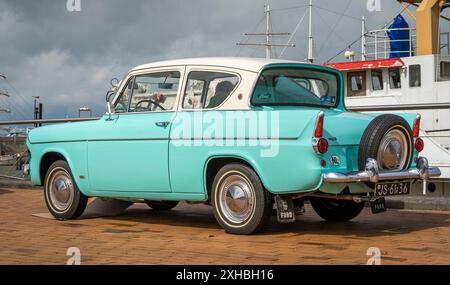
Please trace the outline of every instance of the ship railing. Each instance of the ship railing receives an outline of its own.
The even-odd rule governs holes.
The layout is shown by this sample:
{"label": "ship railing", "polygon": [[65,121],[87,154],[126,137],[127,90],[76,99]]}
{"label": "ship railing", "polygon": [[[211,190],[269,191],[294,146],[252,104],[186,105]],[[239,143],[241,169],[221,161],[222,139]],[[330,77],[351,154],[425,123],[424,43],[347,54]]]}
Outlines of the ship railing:
{"label": "ship railing", "polygon": [[[403,54],[408,54],[408,56],[413,56],[416,39],[416,30],[413,28],[397,28],[393,29],[383,28],[385,29],[372,30],[365,33],[363,37],[363,41],[365,44],[365,51],[364,55],[365,59],[382,59],[390,57],[391,49],[390,50],[391,43],[398,42],[404,42],[409,43],[409,49],[407,50],[395,51]],[[408,39],[391,40],[387,33],[391,31],[407,31],[409,35]]]}
{"label": "ship railing", "polygon": [[[362,60],[381,59],[385,59],[390,57],[391,53],[391,43],[399,43],[403,42],[410,43],[406,46],[410,47],[406,50],[399,50],[394,52],[410,56],[414,56],[417,38],[415,28],[386,28],[382,29],[372,30],[366,32],[362,37]],[[441,50],[441,54],[445,54],[450,55],[450,40],[448,31],[440,34]],[[388,33],[393,31],[407,31],[409,35],[408,39],[391,40],[388,35]]]}
{"label": "ship railing", "polygon": [[[350,111],[365,112],[382,112],[409,111],[432,110],[450,110],[450,102],[446,103],[430,103],[412,104],[390,105],[355,106],[349,106],[346,108]],[[21,149],[20,154],[10,165],[0,165],[0,179],[5,179],[28,180],[29,178],[23,172],[21,168],[22,166],[26,165],[27,152],[16,145],[17,149]],[[99,118],[72,118],[54,119],[32,120],[0,121],[0,126],[18,126],[31,125],[40,126],[48,124],[69,123],[74,122],[91,121],[101,119]],[[26,138],[24,137],[17,138],[13,137],[0,137],[0,149],[7,149],[6,144],[22,144],[21,147],[26,147]],[[434,129],[432,130],[424,130],[429,134],[450,132],[450,129]],[[13,153],[13,151],[9,149],[9,153]]]}

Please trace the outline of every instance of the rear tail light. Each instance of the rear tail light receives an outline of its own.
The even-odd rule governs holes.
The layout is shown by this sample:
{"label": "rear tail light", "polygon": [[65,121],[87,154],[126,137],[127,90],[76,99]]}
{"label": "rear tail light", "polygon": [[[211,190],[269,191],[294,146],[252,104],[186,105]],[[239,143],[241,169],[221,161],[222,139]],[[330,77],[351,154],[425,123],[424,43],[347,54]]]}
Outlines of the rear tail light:
{"label": "rear tail light", "polygon": [[315,139],[314,148],[317,153],[324,154],[328,151],[328,141],[326,139],[322,138],[317,138],[319,139]]}
{"label": "rear tail light", "polygon": [[424,148],[424,142],[422,138],[417,138],[415,141],[415,148],[417,151],[418,152],[422,152]]}
{"label": "rear tail light", "polygon": [[322,112],[321,111],[318,115],[316,126],[314,134],[315,139],[316,138],[322,138],[323,136],[324,118],[324,113]]}
{"label": "rear tail light", "polygon": [[414,138],[418,138],[420,134],[420,128],[421,120],[421,116],[418,114],[415,121],[413,131],[413,136]]}
{"label": "rear tail light", "polygon": [[325,113],[321,112],[318,114],[316,126],[314,132],[313,143],[313,147],[316,152],[321,154],[325,154],[328,150],[328,142],[324,137],[323,139],[324,119],[324,114]]}

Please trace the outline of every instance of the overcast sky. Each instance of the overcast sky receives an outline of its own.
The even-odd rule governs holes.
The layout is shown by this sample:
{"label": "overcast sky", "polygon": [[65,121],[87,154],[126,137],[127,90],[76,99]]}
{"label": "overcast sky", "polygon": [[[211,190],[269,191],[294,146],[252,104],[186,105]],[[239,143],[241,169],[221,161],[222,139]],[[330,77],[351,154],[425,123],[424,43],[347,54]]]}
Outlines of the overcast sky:
{"label": "overcast sky", "polygon": [[[247,32],[263,32],[264,3],[269,3],[273,10],[273,30],[279,32],[293,32],[298,22],[305,12],[307,0],[167,0],[163,1],[151,0],[80,0],[81,12],[68,12],[66,0],[0,0],[0,73],[6,75],[12,86],[0,79],[0,90],[5,90],[12,94],[10,98],[0,98],[0,108],[11,108],[12,114],[0,114],[0,119],[19,119],[32,118],[33,102],[32,96],[39,95],[44,105],[44,118],[76,117],[79,106],[88,106],[92,108],[95,116],[102,115],[105,111],[104,96],[109,87],[109,80],[113,77],[122,78],[131,67],[148,62],[175,58],[205,56],[247,56],[264,57],[264,48],[239,48],[236,42],[262,42],[261,38],[247,38],[242,35]],[[394,0],[381,0],[381,11],[368,11],[366,0],[315,0],[314,21],[315,50],[318,64],[326,61],[361,35],[361,24],[356,18],[366,15],[368,29],[380,28],[394,17],[403,8]],[[305,17],[292,41],[297,47],[287,49],[283,58],[304,60],[306,56],[307,17]],[[279,38],[276,43],[285,43],[288,38]],[[413,25],[412,19],[404,12],[405,18]],[[355,45],[354,50],[359,51],[360,47]],[[344,59],[340,55],[335,61]],[[349,16],[339,16],[343,13]]]}

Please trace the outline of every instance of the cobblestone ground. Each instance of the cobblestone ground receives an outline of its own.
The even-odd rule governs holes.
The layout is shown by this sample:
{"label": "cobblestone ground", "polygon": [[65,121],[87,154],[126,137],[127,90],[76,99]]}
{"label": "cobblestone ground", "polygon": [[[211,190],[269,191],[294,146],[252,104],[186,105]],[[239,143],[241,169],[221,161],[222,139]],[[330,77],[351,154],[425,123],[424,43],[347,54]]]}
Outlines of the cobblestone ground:
{"label": "cobblestone ground", "polygon": [[86,219],[71,221],[59,221],[35,217],[31,214],[47,212],[41,190],[7,189],[0,189],[0,264],[65,264],[68,258],[66,254],[69,247],[78,247],[81,252],[81,264],[291,264],[366,264],[368,258],[367,253],[368,247],[377,247],[382,251],[381,264],[450,264],[450,212],[391,210],[383,214],[373,215],[368,208],[352,222],[337,224],[323,222],[308,205],[307,213],[294,224],[282,225],[273,220],[262,233],[252,236],[237,236],[226,234],[215,222],[211,207],[203,205],[192,205],[182,204],[173,210],[165,213],[158,213],[148,209],[146,205],[135,205],[119,217]]}

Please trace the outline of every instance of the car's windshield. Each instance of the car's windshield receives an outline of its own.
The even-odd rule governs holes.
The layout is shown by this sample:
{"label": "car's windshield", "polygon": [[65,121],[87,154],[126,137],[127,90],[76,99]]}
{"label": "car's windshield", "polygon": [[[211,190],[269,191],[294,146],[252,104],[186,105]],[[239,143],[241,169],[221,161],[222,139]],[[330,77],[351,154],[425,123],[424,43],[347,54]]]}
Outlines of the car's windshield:
{"label": "car's windshield", "polygon": [[273,68],[263,71],[257,82],[252,98],[252,104],[256,106],[267,105],[297,105],[318,106],[331,107],[336,106],[338,100],[339,84],[339,79],[337,75],[331,72],[306,68]]}

